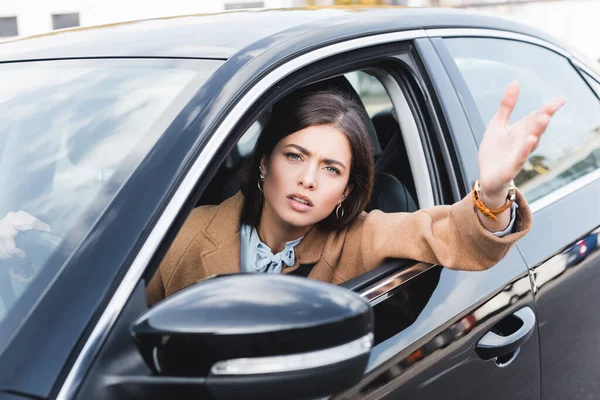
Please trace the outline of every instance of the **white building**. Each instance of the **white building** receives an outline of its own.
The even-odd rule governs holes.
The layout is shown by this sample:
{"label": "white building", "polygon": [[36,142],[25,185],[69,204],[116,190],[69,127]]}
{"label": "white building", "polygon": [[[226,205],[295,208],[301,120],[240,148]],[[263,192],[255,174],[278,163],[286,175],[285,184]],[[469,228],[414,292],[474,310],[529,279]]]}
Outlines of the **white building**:
{"label": "white building", "polygon": [[20,35],[32,35],[66,27],[97,25],[132,20],[190,14],[211,13],[244,8],[276,8],[300,6],[304,4],[304,0],[185,0],[149,1],[143,2],[139,0],[0,0],[0,39]]}
{"label": "white building", "polygon": [[[165,17],[177,15],[211,13],[244,8],[273,8],[298,7],[306,4],[327,5],[334,4],[336,0],[168,0],[161,1],[120,0],[0,0],[0,39],[20,35],[30,35],[42,33],[61,28],[95,25],[149,18]],[[436,5],[467,8],[494,15],[504,16],[537,27],[582,50],[590,59],[600,59],[600,25],[598,21],[600,14],[600,0],[572,0],[566,1],[538,0],[534,1],[522,0],[381,0],[377,2],[415,6]],[[357,3],[361,0],[352,0]]]}

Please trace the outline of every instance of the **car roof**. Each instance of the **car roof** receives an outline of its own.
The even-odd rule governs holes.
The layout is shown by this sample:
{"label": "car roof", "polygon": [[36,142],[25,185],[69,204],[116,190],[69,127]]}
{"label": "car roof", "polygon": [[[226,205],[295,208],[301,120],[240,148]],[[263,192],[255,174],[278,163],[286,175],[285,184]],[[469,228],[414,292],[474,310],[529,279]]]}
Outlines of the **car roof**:
{"label": "car roof", "polygon": [[333,8],[278,9],[270,10],[229,12],[213,14],[179,16],[117,23],[99,26],[75,28],[56,31],[45,34],[13,39],[0,43],[0,61],[10,61],[44,59],[108,57],[173,57],[227,59],[255,42],[268,38],[269,46],[275,46],[290,38],[309,33],[314,34],[329,27],[345,25],[350,34],[370,33],[425,28],[480,28],[499,29],[528,34],[550,41],[555,40],[534,29],[506,20],[468,11],[436,8],[406,8],[394,7],[372,8]]}

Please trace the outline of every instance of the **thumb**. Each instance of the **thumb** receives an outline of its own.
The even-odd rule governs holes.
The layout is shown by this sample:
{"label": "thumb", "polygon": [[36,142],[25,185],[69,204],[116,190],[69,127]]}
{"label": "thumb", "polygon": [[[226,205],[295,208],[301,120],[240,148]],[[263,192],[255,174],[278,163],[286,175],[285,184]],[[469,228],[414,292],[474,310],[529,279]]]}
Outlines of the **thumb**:
{"label": "thumb", "polygon": [[22,250],[18,248],[14,248],[8,252],[10,256],[15,257],[24,258],[26,257],[26,253]]}
{"label": "thumb", "polygon": [[0,240],[0,259],[10,259],[16,257],[25,257],[26,253],[21,250],[22,249],[17,248],[15,242],[13,238],[5,238],[2,240]]}

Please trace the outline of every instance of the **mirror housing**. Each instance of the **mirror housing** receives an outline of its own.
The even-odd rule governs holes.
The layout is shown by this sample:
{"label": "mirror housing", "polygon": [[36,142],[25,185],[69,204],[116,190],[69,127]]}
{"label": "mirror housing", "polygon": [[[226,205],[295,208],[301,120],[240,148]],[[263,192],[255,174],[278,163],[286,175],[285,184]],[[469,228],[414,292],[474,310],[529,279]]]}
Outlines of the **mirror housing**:
{"label": "mirror housing", "polygon": [[167,298],[142,314],[131,326],[131,334],[148,367],[159,377],[193,378],[203,383],[202,392],[208,391],[215,398],[307,399],[334,394],[349,388],[359,382],[365,370],[373,341],[373,312],[367,301],[351,291],[326,283],[288,275],[240,274],[202,281]]}

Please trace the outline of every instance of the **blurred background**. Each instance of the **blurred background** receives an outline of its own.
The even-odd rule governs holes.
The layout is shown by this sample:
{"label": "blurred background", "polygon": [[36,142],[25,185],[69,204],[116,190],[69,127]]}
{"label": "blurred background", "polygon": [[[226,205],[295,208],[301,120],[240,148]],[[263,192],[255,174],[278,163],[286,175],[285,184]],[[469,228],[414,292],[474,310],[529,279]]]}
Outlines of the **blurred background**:
{"label": "blurred background", "polygon": [[313,6],[353,6],[390,5],[414,7],[448,7],[470,9],[493,15],[502,16],[532,25],[546,31],[564,41],[570,43],[594,60],[600,59],[600,0],[262,0],[176,0],[143,2],[138,0],[0,0],[0,40],[43,33],[58,29],[104,24],[141,19],[173,16],[187,14],[211,13],[243,9],[279,8]]}

